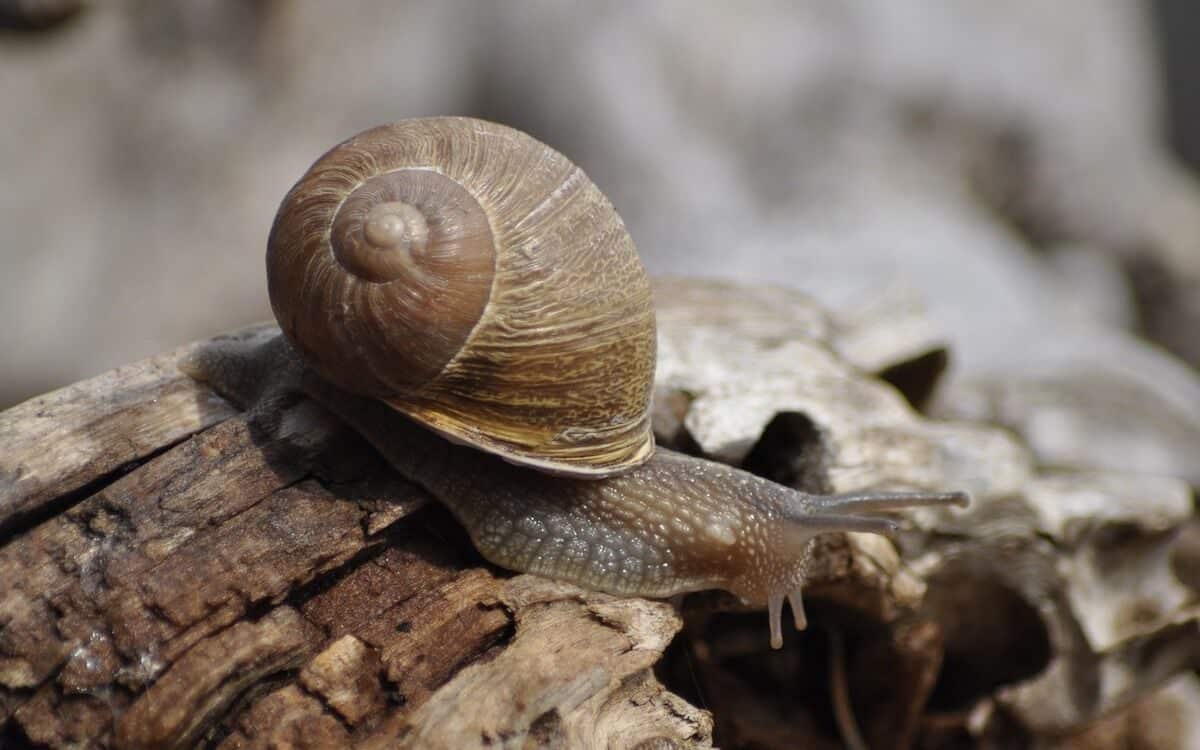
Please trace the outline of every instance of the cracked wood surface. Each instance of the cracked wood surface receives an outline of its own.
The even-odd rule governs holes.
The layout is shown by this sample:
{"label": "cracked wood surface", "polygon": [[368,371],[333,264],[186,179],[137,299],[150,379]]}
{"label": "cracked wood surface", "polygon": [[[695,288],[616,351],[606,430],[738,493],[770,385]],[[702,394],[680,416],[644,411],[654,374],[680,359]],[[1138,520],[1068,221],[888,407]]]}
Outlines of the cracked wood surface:
{"label": "cracked wood surface", "polygon": [[185,348],[139,362],[30,400],[0,414],[0,503],[0,533],[59,498],[67,496],[132,462],[137,461],[231,416],[235,410],[212,392],[183,375],[174,363],[193,348]]}
{"label": "cracked wood surface", "polygon": [[[322,404],[234,369],[226,374],[239,409],[174,371],[170,358],[199,350],[195,345],[36,399],[0,417],[0,748],[19,747],[709,747],[715,731],[723,747],[838,747],[853,728],[872,747],[937,747],[1010,735],[1066,737],[1104,715],[1127,711],[1124,729],[1137,735],[1147,710],[1200,704],[1194,684],[1134,705],[1197,661],[1197,608],[1168,565],[1172,538],[1192,516],[1189,488],[1170,478],[1039,470],[1017,439],[986,425],[924,421],[891,392],[799,334],[782,346],[767,314],[733,337],[684,322],[664,328],[660,424],[695,446],[748,446],[746,465],[793,486],[834,489],[887,484],[974,487],[970,511],[938,518],[914,514],[899,541],[912,567],[905,567],[893,542],[873,535],[824,535],[815,543],[807,587],[811,629],[786,638],[784,651],[767,651],[761,612],[747,612],[722,592],[695,593],[682,602],[683,635],[676,605],[593,593],[485,565],[446,510],[385,463],[360,434],[379,442],[394,414],[350,406],[314,389]],[[262,325],[219,338],[220,346],[266,346],[278,329]],[[1171,731],[1180,738],[1196,731],[1190,719]]]}
{"label": "cracked wood surface", "polygon": [[663,689],[649,670],[682,623],[667,603],[607,596],[486,567],[446,512],[386,466],[362,440],[314,403],[298,397],[244,414],[176,371],[173,363],[187,348],[37,398],[0,416],[0,744],[93,747],[506,747],[711,746],[711,717]]}

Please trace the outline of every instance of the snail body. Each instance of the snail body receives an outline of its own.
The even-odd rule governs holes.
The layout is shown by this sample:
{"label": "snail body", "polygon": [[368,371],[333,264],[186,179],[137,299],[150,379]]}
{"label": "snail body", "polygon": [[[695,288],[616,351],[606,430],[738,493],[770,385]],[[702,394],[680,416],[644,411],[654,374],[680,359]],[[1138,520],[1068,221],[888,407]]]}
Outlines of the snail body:
{"label": "snail body", "polygon": [[[352,138],[322,157],[285,198],[271,233],[267,268],[272,304],[284,335],[249,348],[236,340],[206,348],[182,366],[188,373],[247,406],[282,391],[302,391],[347,421],[398,470],[450,507],[484,557],[501,567],[553,577],[611,593],[659,597],[709,588],[722,588],[769,610],[772,646],[780,647],[782,603],[789,599],[797,628],[805,627],[801,596],[814,537],[837,531],[890,532],[896,523],[873,514],[909,506],[965,504],[962,493],[867,493],[832,496],[806,494],[725,465],[653,447],[648,408],[654,368],[654,322],[648,282],[624,226],[606,199],[566,157],[514,130],[461,117],[399,122]],[[419,335],[443,322],[450,326],[427,341]],[[462,276],[464,288],[449,289]]]}

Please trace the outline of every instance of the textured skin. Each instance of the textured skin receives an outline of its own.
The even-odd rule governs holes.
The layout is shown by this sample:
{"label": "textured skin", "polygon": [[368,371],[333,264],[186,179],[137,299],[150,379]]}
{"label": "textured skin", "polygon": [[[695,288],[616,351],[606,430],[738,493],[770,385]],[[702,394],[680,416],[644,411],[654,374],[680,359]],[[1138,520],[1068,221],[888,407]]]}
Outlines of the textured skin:
{"label": "textured skin", "polygon": [[[284,332],[316,370],[351,391],[378,397],[449,438],[492,451],[506,459],[567,475],[606,476],[645,462],[654,449],[648,411],[656,352],[652,293],[632,240],[613,207],[582,171],[554,150],[511,128],[467,118],[433,118],[405,121],[363,132],[325,154],[289,193],[277,216],[268,248],[268,279],[273,308]],[[394,277],[394,263],[381,273],[370,261],[364,278],[348,272],[328,242],[351,244],[344,257],[363,258],[361,219],[374,201],[412,202],[425,214],[433,241],[428,252],[411,258],[419,273]]]}
{"label": "textured skin", "polygon": [[727,589],[752,604],[769,606],[773,643],[779,643],[782,599],[790,598],[798,627],[804,623],[800,600],[812,538],[827,531],[887,532],[893,528],[891,522],[864,514],[920,505],[962,504],[966,498],[958,494],[871,494],[831,497],[804,494],[732,467],[659,449],[649,461],[623,475],[591,481],[550,475],[501,461],[497,457],[446,441],[374,401],[349,395],[311,373],[281,338],[262,344],[233,341],[207,348],[184,369],[242,404],[269,399],[280,391],[302,390],[342,417],[373,444],[392,465],[447,505],[467,530],[480,553],[499,566],[558,578],[606,592],[659,597],[708,588]]}

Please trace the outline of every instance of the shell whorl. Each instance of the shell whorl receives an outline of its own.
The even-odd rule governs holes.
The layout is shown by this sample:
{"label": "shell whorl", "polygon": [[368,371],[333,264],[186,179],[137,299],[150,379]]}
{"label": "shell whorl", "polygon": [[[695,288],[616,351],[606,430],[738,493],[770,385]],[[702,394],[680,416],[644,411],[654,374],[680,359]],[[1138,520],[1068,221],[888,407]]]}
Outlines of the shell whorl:
{"label": "shell whorl", "polygon": [[606,476],[642,463],[654,449],[648,414],[653,375],[655,336],[653,305],[648,281],[620,217],[592,182],[561,154],[517,130],[465,117],[407,120],[367,131],[341,144],[319,159],[284,199],[271,232],[267,260],[271,304],[285,334],[315,370],[347,390],[375,396],[438,432],[517,462],[572,476]]}
{"label": "shell whorl", "polygon": [[347,242],[333,244],[335,256],[340,264],[356,275],[378,283],[392,281],[405,275],[422,273],[418,261],[429,245],[429,228],[424,216],[416,206],[400,201],[375,203],[357,222],[362,228],[360,240],[357,232],[351,233]]}

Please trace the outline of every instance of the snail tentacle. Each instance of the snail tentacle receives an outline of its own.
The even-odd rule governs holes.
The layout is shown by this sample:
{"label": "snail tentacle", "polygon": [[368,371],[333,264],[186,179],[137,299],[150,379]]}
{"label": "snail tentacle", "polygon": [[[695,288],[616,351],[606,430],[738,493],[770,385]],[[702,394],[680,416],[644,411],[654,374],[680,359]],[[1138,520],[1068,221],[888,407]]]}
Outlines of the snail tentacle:
{"label": "snail tentacle", "polygon": [[918,507],[941,507],[945,506],[966,507],[969,503],[969,495],[963,491],[947,492],[900,492],[858,491],[849,493],[824,496],[817,496],[817,504],[823,509],[831,510],[835,508],[838,512],[867,511],[884,511]]}

